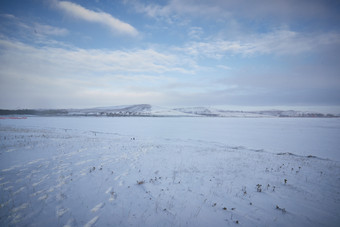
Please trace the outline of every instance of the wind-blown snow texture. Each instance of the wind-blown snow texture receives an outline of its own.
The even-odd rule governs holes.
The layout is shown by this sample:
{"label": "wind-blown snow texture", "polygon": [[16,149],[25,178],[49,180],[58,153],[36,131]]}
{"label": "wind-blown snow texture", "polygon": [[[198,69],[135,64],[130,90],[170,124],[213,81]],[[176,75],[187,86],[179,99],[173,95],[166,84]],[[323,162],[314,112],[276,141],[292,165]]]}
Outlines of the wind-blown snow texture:
{"label": "wind-blown snow texture", "polygon": [[[333,119],[269,119],[256,119],[178,118],[109,118],[73,117],[67,118],[34,117],[16,120],[7,119],[0,122],[0,226],[7,226],[202,226],[257,226],[338,226],[340,222],[340,166],[338,161],[305,155],[308,146],[303,135],[312,136],[310,143],[314,144],[321,143],[320,147],[338,150],[339,144],[335,139],[339,134],[339,119]],[[290,142],[291,137],[283,135],[292,132],[293,128],[304,133],[293,135],[301,138],[301,153],[292,154],[288,146],[285,152],[275,153],[265,142],[263,147],[250,146],[257,143],[248,142],[256,133],[271,140],[274,132],[282,134],[283,144],[274,147],[284,149],[283,143],[297,143],[298,139]],[[227,133],[233,130],[239,135],[223,137],[217,134]],[[200,124],[205,133],[197,133]],[[319,151],[318,157],[323,157],[323,152]],[[230,129],[223,131],[221,125]],[[241,133],[245,133],[242,144]],[[317,134],[320,139],[315,142]],[[250,129],[258,132],[249,132]]]}

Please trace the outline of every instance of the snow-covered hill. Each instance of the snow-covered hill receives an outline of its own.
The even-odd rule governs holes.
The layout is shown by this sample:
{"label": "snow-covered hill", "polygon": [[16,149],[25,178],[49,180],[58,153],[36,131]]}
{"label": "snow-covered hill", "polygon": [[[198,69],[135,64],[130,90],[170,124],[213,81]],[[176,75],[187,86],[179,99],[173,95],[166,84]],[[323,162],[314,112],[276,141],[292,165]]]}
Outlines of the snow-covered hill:
{"label": "snow-covered hill", "polygon": [[82,109],[41,109],[37,110],[31,109],[27,110],[0,110],[0,115],[32,115],[65,116],[108,116],[112,117],[121,116],[119,117],[128,116],[138,116],[161,117],[339,117],[339,115],[325,114],[315,112],[311,112],[290,110],[274,110],[252,111],[239,111],[216,108],[208,107],[188,107],[174,108],[155,106],[148,104],[140,104],[136,105],[129,105],[105,107]]}
{"label": "snow-covered hill", "polygon": [[300,111],[290,110],[286,111],[280,110],[251,111],[240,111],[220,109],[209,107],[192,107],[170,108],[166,107],[154,106],[147,104],[138,104],[140,105],[118,106],[110,107],[106,107],[87,109],[83,109],[68,111],[68,115],[84,115],[107,116],[146,116],[163,117],[168,116],[189,117],[187,116],[196,117],[262,117],[336,117],[333,115],[326,115],[321,113]]}

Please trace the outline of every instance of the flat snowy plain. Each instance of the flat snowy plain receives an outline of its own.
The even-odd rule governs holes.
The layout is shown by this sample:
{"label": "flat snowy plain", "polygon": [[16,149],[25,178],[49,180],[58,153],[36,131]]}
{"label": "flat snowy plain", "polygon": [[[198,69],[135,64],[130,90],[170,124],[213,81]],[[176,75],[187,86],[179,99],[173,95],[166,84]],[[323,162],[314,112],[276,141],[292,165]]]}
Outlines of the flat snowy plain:
{"label": "flat snowy plain", "polygon": [[0,226],[340,226],[340,119],[280,118],[243,118],[135,117],[29,117],[25,119],[0,119]]}

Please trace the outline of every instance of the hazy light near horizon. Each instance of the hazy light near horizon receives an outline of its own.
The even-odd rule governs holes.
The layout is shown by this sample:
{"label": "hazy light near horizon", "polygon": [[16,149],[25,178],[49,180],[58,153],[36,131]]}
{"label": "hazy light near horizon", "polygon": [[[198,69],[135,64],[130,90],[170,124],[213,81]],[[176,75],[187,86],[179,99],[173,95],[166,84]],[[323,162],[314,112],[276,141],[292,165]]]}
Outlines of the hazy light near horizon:
{"label": "hazy light near horizon", "polygon": [[283,108],[306,109],[311,107],[322,110],[338,111],[340,104],[340,7],[337,1],[265,1],[235,1],[205,0],[201,1],[185,0],[154,1],[126,0],[110,2],[104,1],[32,1],[4,0],[0,4],[0,108],[76,108],[144,103],[166,106],[233,106],[245,108],[272,107],[279,106]]}

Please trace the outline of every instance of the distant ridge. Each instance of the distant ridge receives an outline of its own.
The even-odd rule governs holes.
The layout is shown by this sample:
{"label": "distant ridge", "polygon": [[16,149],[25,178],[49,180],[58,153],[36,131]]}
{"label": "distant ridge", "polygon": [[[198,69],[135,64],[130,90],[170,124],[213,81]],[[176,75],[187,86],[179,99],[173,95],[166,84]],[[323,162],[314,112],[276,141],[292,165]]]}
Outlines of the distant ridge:
{"label": "distant ridge", "polygon": [[340,115],[316,113],[318,112],[287,110],[274,110],[252,111],[242,111],[228,110],[206,107],[194,107],[170,108],[157,106],[153,106],[149,104],[138,104],[136,105],[127,105],[119,106],[103,107],[80,109],[26,109],[12,110],[0,109],[0,115],[22,115],[45,116],[95,116],[118,117],[138,116],[149,117],[239,117],[237,118],[245,117],[252,118],[269,117],[275,118],[279,117],[310,118],[331,118],[340,117]]}

